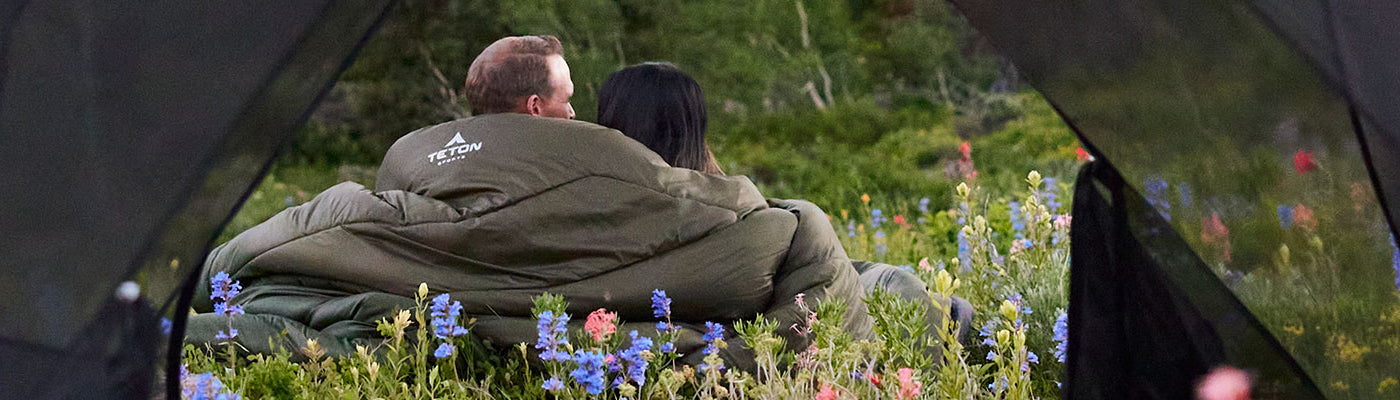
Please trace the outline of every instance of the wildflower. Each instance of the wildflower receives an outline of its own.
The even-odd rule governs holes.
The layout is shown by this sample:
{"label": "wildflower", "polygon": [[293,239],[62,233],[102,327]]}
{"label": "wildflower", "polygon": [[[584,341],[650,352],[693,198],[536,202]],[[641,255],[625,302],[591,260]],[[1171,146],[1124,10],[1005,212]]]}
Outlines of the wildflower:
{"label": "wildflower", "polygon": [[988,320],[979,330],[979,335],[985,339],[981,343],[988,346],[996,346],[996,342],[993,336],[995,328],[997,327],[997,320]]}
{"label": "wildflower", "polygon": [[167,318],[162,317],[160,325],[161,330],[164,336],[170,336],[172,331],[173,325],[172,321]]}
{"label": "wildflower", "polygon": [[838,399],[838,393],[832,388],[830,384],[826,383],[821,383],[820,389],[816,395],[814,400],[834,400]]}
{"label": "wildflower", "polygon": [[241,395],[227,391],[223,383],[211,373],[206,373],[190,376],[186,367],[182,365],[181,376],[182,398],[186,399],[201,400],[241,400]]}
{"label": "wildflower", "polygon": [[447,343],[441,343],[434,353],[435,357],[440,359],[445,358],[452,356],[455,352],[455,346]]}
{"label": "wildflower", "polygon": [[1392,268],[1395,272],[1397,276],[1395,280],[1395,283],[1398,289],[1400,289],[1400,247],[1397,247],[1394,239],[1392,235],[1391,241],[1393,253],[1392,260]]}
{"label": "wildflower", "polygon": [[1299,175],[1304,174],[1317,168],[1314,158],[1313,153],[1305,150],[1299,150],[1294,156],[1293,160],[1295,169]]}
{"label": "wildflower", "polygon": [[228,331],[220,331],[216,332],[215,339],[218,340],[230,340],[238,336],[238,329],[229,328]]}
{"label": "wildflower", "polygon": [[570,376],[577,382],[584,387],[586,392],[593,395],[600,394],[604,388],[604,372],[602,369],[604,362],[604,358],[602,353],[597,351],[591,351],[577,350],[574,355],[573,360],[578,367],[570,372]]}
{"label": "wildflower", "polygon": [[1222,260],[1226,262],[1230,261],[1230,253],[1229,230],[1223,223],[1217,213],[1212,213],[1211,217],[1203,219],[1201,237],[1202,242],[1219,248],[1222,252]]}
{"label": "wildflower", "polygon": [[918,208],[921,213],[927,214],[929,212],[929,208],[930,199],[926,197],[919,199]]}
{"label": "wildflower", "polygon": [[1054,222],[1054,227],[1061,230],[1068,230],[1071,226],[1072,220],[1072,216],[1068,214],[1060,214],[1055,217]]}
{"label": "wildflower", "polygon": [[1018,239],[1024,238],[1023,232],[1026,228],[1026,223],[1023,217],[1020,203],[1016,201],[1009,202],[1010,214],[1010,220],[1012,224],[1012,228],[1015,233],[1015,237]]}
{"label": "wildflower", "polygon": [[564,383],[556,377],[551,377],[542,384],[542,388],[548,391],[553,392],[564,389]]}
{"label": "wildflower", "polygon": [[1077,147],[1075,150],[1077,161],[1087,161],[1091,160],[1091,155],[1085,149],[1081,147]]}
{"label": "wildflower", "polygon": [[854,237],[856,234],[856,227],[855,222],[856,221],[852,220],[848,222],[847,229],[847,233],[848,237]]}
{"label": "wildflower", "polygon": [[877,230],[874,236],[877,239],[884,239],[887,235],[881,230]]}
{"label": "wildflower", "polygon": [[672,300],[669,298],[664,290],[654,289],[652,293],[651,301],[654,318],[665,318],[669,319],[671,314],[671,308]]}
{"label": "wildflower", "polygon": [[959,145],[959,150],[963,159],[971,159],[971,147],[969,142],[965,141]]}
{"label": "wildflower", "polygon": [[1067,314],[1062,310],[1060,310],[1053,327],[1052,331],[1053,335],[1052,339],[1055,343],[1055,350],[1054,355],[1059,363],[1064,363],[1066,359],[1068,338],[1067,321]]}
{"label": "wildflower", "polygon": [[912,399],[919,396],[922,386],[922,382],[913,379],[913,370],[907,367],[898,369],[898,380],[900,384],[900,389],[898,394],[899,399],[904,400]]}
{"label": "wildflower", "polygon": [[958,231],[958,254],[957,258],[962,266],[970,270],[971,266],[971,261],[970,243],[967,236],[967,230],[966,229]]}
{"label": "wildflower", "polygon": [[881,375],[877,373],[872,372],[869,377],[869,380],[873,386],[880,387],[881,385]]}
{"label": "wildflower", "polygon": [[985,358],[989,361],[994,361],[998,356],[998,355],[994,350],[990,350]]}
{"label": "wildflower", "polygon": [[1277,208],[1277,213],[1279,216],[1281,228],[1287,228],[1294,224],[1294,212],[1293,208],[1286,205],[1279,205]]}
{"label": "wildflower", "polygon": [[725,330],[723,325],[717,323],[706,321],[705,324],[708,331],[701,337],[707,344],[707,345],[702,352],[707,355],[712,354],[719,349],[716,342],[723,339]]}
{"label": "wildflower", "polygon": [[240,283],[231,279],[227,272],[220,272],[211,278],[211,299],[217,298],[227,300],[234,298],[239,294],[242,288]]}
{"label": "wildflower", "polygon": [[1027,360],[1029,363],[1033,363],[1038,364],[1039,360],[1038,355],[1033,352],[1029,351],[1027,353]]}
{"label": "wildflower", "polygon": [[210,279],[211,285],[211,292],[210,299],[214,301],[214,313],[217,315],[223,315],[230,316],[243,314],[243,306],[230,306],[229,303],[240,293],[242,288],[239,282],[231,279],[227,272],[220,272]]}
{"label": "wildflower", "polygon": [[600,342],[604,341],[612,334],[616,332],[616,326],[617,314],[614,312],[609,312],[603,308],[599,308],[588,315],[584,327],[585,331],[590,334],[595,341]]}
{"label": "wildflower", "polygon": [[1314,218],[1314,214],[1312,210],[1300,204],[1295,206],[1293,211],[1294,217],[1294,222],[1300,227],[1310,231],[1315,229],[1317,225],[1317,221]]}
{"label": "wildflower", "polygon": [[1145,196],[1147,203],[1157,209],[1164,219],[1170,221],[1170,205],[1166,199],[1166,192],[1169,187],[1168,183],[1164,180],[1160,178],[1149,178],[1144,182]]}
{"label": "wildflower", "polygon": [[1378,384],[1377,393],[1384,393],[1391,388],[1400,385],[1400,381],[1393,377],[1387,377]]}
{"label": "wildflower", "polygon": [[437,296],[432,299],[430,306],[432,320],[430,322],[435,336],[440,339],[446,339],[462,335],[468,333],[467,329],[457,324],[457,321],[463,308],[459,301],[450,301],[450,296],[445,293]]}
{"label": "wildflower", "polygon": [[882,211],[879,209],[873,209],[871,212],[872,217],[871,222],[871,228],[879,228],[883,220]]}
{"label": "wildflower", "polygon": [[567,344],[567,323],[570,319],[567,314],[562,314],[556,317],[551,310],[545,310],[538,315],[537,330],[538,337],[535,348],[543,351],[538,356],[545,361],[566,361],[571,358],[568,353],[560,351],[561,346]]}
{"label": "wildflower", "polygon": [[648,357],[649,351],[653,345],[652,339],[640,336],[637,331],[634,330],[629,332],[631,343],[630,347],[619,352],[617,357],[626,363],[625,379],[636,383],[638,387],[642,386],[645,381],[645,374],[649,365]]}
{"label": "wildflower", "polygon": [[895,215],[897,216],[893,217],[893,222],[897,225],[903,226],[907,225],[905,217],[902,215]]}
{"label": "wildflower", "polygon": [[869,204],[869,203],[871,199],[869,195],[863,193],[860,198],[863,204]]}
{"label": "wildflower", "polygon": [[928,257],[924,257],[919,260],[918,265],[919,270],[929,271],[933,269],[929,262]]}

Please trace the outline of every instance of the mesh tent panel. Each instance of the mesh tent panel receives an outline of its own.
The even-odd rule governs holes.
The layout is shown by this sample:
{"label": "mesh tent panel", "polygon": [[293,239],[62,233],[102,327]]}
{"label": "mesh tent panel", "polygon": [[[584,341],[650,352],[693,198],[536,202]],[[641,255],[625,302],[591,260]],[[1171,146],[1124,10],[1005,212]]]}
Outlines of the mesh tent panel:
{"label": "mesh tent panel", "polygon": [[[1391,181],[1394,146],[1385,121],[1372,116],[1399,92],[1380,82],[1398,65],[1388,61],[1393,49],[1378,49],[1348,35],[1388,38],[1396,32],[1374,32],[1397,22],[1396,14],[1358,2],[1072,1],[1068,2],[957,0],[958,7],[1059,111],[1098,157],[1111,162],[1128,187],[1165,222],[1184,247],[1123,234],[1138,241],[1118,250],[1151,253],[1161,269],[1166,297],[1154,300],[1142,293],[1125,295],[1138,302],[1180,302],[1210,291],[1209,285],[1166,278],[1192,276],[1203,265],[1258,322],[1258,332],[1277,341],[1286,358],[1231,357],[1228,347],[1254,341],[1248,328],[1232,334],[1208,319],[1202,319],[1226,346],[1197,361],[1201,367],[1233,361],[1274,383],[1314,381],[1328,397],[1372,392],[1400,366],[1400,331],[1384,328],[1400,321],[1391,231],[1376,192]],[[1124,327],[1085,332],[1071,324],[1091,344],[1101,335],[1121,334]],[[1269,371],[1285,371],[1295,361],[1305,376],[1290,379]],[[1087,302],[1110,301],[1072,295],[1071,314]],[[1126,215],[1131,224],[1151,226],[1144,215]],[[1371,91],[1381,100],[1366,102],[1360,94]],[[1100,365],[1084,367],[1103,372],[1115,367]],[[1082,352],[1071,345],[1070,364]],[[1195,314],[1207,314],[1224,302]],[[1126,287],[1133,282],[1105,282]]]}
{"label": "mesh tent panel", "polygon": [[[0,192],[7,193],[0,208],[0,321],[1,386],[9,397],[36,398],[142,397],[157,359],[155,343],[160,341],[157,309],[171,309],[181,281],[198,267],[207,246],[273,157],[389,7],[389,0],[279,2],[109,2],[70,0],[0,7],[0,19],[10,18],[0,36],[0,164]],[[140,283],[140,298],[117,301],[113,294],[121,280]]]}

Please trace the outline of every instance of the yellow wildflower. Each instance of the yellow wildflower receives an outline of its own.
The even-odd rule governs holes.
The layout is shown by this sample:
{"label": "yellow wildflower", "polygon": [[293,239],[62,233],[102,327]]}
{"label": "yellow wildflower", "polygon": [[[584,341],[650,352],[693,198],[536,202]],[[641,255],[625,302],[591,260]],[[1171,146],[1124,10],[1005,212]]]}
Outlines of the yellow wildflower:
{"label": "yellow wildflower", "polygon": [[1377,393],[1384,393],[1394,387],[1400,385],[1400,381],[1393,377],[1388,377],[1382,381],[1378,384]]}

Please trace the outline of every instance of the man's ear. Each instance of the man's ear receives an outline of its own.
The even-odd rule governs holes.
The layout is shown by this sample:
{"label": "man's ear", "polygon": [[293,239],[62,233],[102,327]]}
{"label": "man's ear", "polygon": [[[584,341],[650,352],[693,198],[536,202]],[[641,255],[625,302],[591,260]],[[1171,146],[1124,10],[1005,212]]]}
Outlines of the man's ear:
{"label": "man's ear", "polygon": [[534,116],[540,116],[543,111],[543,100],[538,94],[531,94],[525,101],[525,113]]}

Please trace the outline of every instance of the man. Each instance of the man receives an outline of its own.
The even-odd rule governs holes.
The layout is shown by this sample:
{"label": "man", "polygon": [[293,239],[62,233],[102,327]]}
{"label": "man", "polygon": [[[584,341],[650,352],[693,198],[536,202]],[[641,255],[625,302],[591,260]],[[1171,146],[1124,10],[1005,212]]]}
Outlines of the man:
{"label": "man", "polygon": [[500,39],[489,46],[476,58],[470,67],[467,78],[467,99],[475,115],[481,115],[511,112],[546,117],[574,119],[575,113],[570,102],[574,89],[568,66],[562,54],[562,46],[558,39],[552,36],[519,36]]}
{"label": "man", "polygon": [[[748,178],[719,176],[669,166],[652,151],[614,130],[571,119],[572,84],[556,38],[541,36],[505,38],[491,45],[473,62],[468,75],[468,99],[476,116],[419,129],[400,138],[385,155],[373,194],[350,181],[330,188],[306,204],[290,208],[211,252],[203,280],[224,271],[247,287],[232,303],[244,306],[249,314],[230,317],[207,314],[192,317],[187,343],[218,343],[217,333],[230,325],[241,333],[237,340],[251,352],[273,352],[279,347],[296,349],[314,337],[329,354],[352,354],[355,345],[383,341],[373,323],[398,308],[408,308],[420,282],[462,303],[464,313],[475,318],[472,336],[506,347],[538,338],[530,300],[544,292],[564,296],[577,324],[591,311],[606,307],[626,322],[617,331],[656,334],[651,298],[653,289],[665,290],[673,301],[670,316],[680,329],[674,346],[686,363],[700,364],[705,321],[727,324],[762,314],[784,328],[777,331],[792,352],[804,351],[812,339],[792,328],[808,323],[806,305],[830,300],[845,303],[842,327],[857,339],[871,338],[871,320],[862,301],[862,286],[824,212],[802,201],[766,201]],[[733,368],[753,369],[753,355],[731,334],[721,354]],[[207,283],[197,288],[196,311],[212,310]]]}

